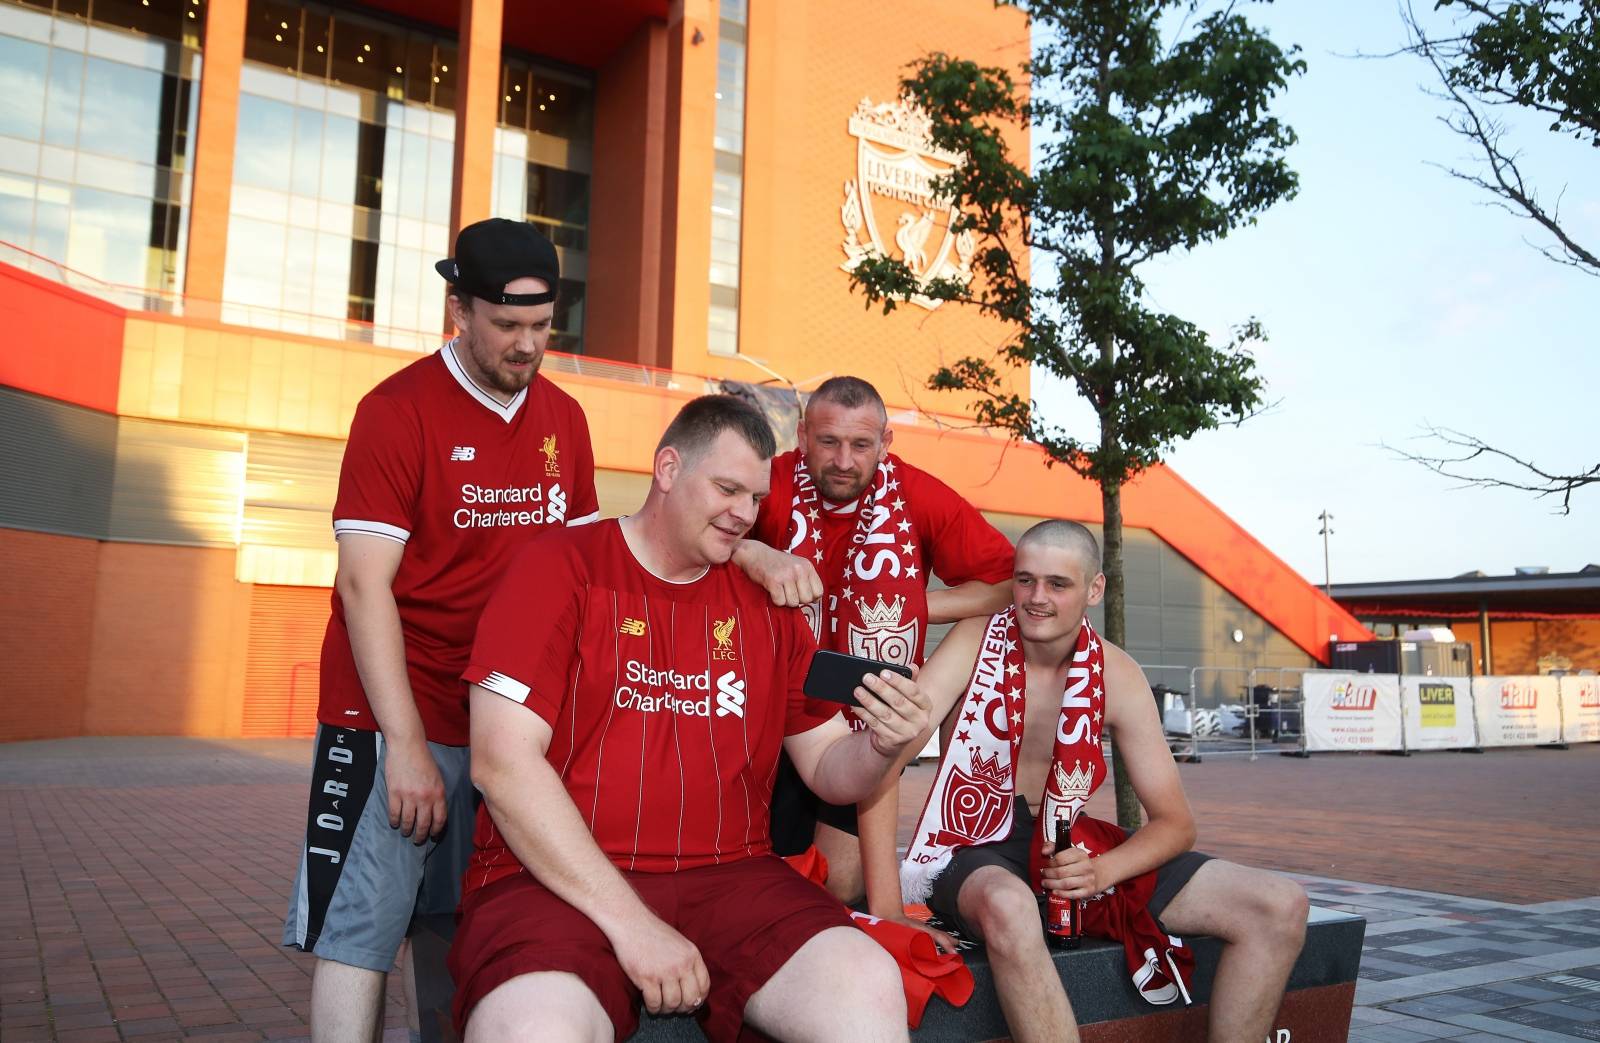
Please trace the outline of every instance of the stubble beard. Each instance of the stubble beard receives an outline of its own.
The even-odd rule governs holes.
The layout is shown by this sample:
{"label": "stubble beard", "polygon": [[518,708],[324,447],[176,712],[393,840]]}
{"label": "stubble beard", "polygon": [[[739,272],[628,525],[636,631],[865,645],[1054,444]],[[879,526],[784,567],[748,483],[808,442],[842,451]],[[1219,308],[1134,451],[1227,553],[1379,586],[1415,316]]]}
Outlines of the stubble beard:
{"label": "stubble beard", "polygon": [[[514,395],[524,390],[537,374],[542,360],[542,352],[528,357],[535,363],[524,373],[502,370],[501,363],[507,359],[495,359],[469,330],[461,333],[461,340],[480,377],[494,389],[507,394]],[[520,360],[514,357],[508,361]]]}

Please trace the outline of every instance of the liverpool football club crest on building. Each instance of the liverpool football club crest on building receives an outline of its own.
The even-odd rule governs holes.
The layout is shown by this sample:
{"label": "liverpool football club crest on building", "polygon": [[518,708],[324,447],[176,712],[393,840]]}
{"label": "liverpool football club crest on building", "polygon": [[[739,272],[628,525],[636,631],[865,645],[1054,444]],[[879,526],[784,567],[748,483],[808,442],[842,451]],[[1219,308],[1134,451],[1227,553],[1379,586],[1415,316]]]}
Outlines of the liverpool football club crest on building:
{"label": "liverpool football club crest on building", "polygon": [[[933,182],[963,162],[963,156],[936,147],[931,140],[931,119],[908,98],[875,105],[864,97],[848,122],[850,134],[858,139],[858,177],[845,182],[841,218],[846,235],[841,247],[848,258],[840,267],[849,272],[870,256],[899,257],[924,286],[935,278],[954,279],[964,284],[971,280],[975,241],[969,230],[957,233],[951,227],[960,212],[949,198],[934,195]],[[941,302],[920,294],[911,296],[911,301],[931,310]]]}
{"label": "liverpool football club crest on building", "polygon": [[911,665],[918,643],[919,622],[915,618],[902,625],[901,621],[906,599],[898,594],[892,602],[887,602],[880,593],[875,604],[870,604],[862,597],[857,603],[864,626],[858,627],[853,621],[849,627],[849,640],[852,654],[863,657],[901,665]]}

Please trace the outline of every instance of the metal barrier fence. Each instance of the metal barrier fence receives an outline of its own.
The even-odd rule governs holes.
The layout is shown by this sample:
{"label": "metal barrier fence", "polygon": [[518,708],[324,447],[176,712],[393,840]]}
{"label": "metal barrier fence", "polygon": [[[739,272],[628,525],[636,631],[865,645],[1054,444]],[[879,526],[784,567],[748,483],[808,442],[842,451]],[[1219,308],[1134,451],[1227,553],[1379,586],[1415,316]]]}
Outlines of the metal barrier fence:
{"label": "metal barrier fence", "polygon": [[1176,759],[1198,763],[1207,756],[1247,756],[1253,759],[1262,752],[1298,754],[1305,753],[1303,695],[1299,679],[1305,667],[1220,667],[1155,665],[1143,667],[1151,681],[1169,748]]}

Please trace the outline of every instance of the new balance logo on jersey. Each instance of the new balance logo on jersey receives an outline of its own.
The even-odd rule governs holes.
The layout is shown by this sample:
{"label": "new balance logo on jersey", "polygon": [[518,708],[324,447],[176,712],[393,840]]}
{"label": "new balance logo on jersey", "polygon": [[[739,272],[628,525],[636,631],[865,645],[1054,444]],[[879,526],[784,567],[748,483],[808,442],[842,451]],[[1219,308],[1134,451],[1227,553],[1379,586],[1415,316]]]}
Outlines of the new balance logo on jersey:
{"label": "new balance logo on jersey", "polygon": [[731,670],[717,677],[717,706],[716,713],[717,717],[735,716],[743,718],[746,697],[745,692],[745,682]]}
{"label": "new balance logo on jersey", "polygon": [[620,625],[618,631],[622,635],[637,637],[644,636],[646,632],[646,624],[644,620],[627,616]]}
{"label": "new balance logo on jersey", "polygon": [[475,458],[475,447],[469,446],[457,446],[452,448],[450,456],[450,461],[473,461]]}

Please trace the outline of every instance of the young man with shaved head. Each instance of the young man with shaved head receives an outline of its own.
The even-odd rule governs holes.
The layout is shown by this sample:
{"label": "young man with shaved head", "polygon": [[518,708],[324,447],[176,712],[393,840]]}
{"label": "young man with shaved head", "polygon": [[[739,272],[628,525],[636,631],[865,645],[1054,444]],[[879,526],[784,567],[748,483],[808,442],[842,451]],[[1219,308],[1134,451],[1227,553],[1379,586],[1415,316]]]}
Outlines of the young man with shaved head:
{"label": "young man with shaved head", "polygon": [[[889,452],[894,437],[881,396],[869,382],[849,376],[829,378],[810,395],[797,430],[798,449],[772,459],[771,492],[737,561],[782,604],[803,606],[821,647],[903,665],[921,664],[929,626],[994,612],[1008,601],[1012,551],[1009,541],[949,486]],[[897,816],[892,787],[866,800],[859,809],[820,802],[786,767],[781,770],[774,809],[774,840],[782,854],[796,854],[814,841],[829,863],[828,887],[839,899],[852,903],[865,893],[871,914],[906,923],[899,902],[890,901],[895,870],[892,856],[863,865],[861,850],[882,851],[882,844],[857,845],[857,829],[892,840]],[[949,585],[947,589],[928,590],[931,573]]]}
{"label": "young man with shaved head", "polygon": [[653,1012],[696,1012],[710,1040],[734,1040],[748,1026],[779,1039],[905,1040],[906,1003],[897,966],[829,894],[771,854],[767,815],[781,747],[808,786],[838,804],[853,802],[880,787],[891,765],[928,725],[927,702],[915,683],[889,671],[865,676],[856,691],[863,730],[853,732],[830,704],[809,702],[799,690],[816,646],[800,610],[773,606],[765,590],[728,563],[767,493],[774,440],[763,416],[736,398],[706,395],[687,404],[660,440],[647,501],[630,517],[543,536],[516,558],[484,611],[465,678],[471,685],[472,778],[484,796],[450,963],[458,1024],[472,1041],[625,1039],[636,1028],[640,1003]]}
{"label": "young man with shaved head", "polygon": [[[950,714],[956,726],[901,868],[905,899],[927,902],[942,921],[986,946],[1011,1036],[1019,1041],[1078,1039],[1070,1002],[1052,961],[1043,928],[1048,892],[1080,903],[1085,927],[1123,940],[1136,987],[1154,1004],[1187,998],[1184,934],[1214,935],[1224,943],[1209,1005],[1209,1039],[1251,1041],[1266,1038],[1304,937],[1308,900],[1300,887],[1285,877],[1216,860],[1192,850],[1196,827],[1142,670],[1126,653],[1097,637],[1084,613],[1104,595],[1099,548],[1092,533],[1075,522],[1049,520],[1033,527],[1017,542],[1012,606],[986,619],[967,619],[952,630],[920,673],[936,721]],[[1100,743],[1107,726],[1145,811],[1147,823],[1131,835],[1078,813],[1108,774]],[[1056,826],[1070,823],[1074,845],[1055,851]]]}

